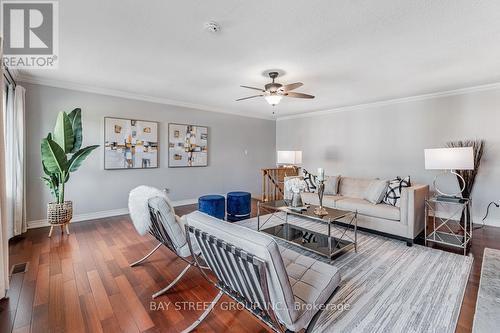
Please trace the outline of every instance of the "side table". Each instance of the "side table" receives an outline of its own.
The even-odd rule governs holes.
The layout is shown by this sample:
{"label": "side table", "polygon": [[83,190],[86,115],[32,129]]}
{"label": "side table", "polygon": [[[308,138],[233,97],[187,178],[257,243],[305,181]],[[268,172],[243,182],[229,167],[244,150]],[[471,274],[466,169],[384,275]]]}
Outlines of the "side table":
{"label": "side table", "polygon": [[[425,200],[425,246],[428,242],[441,244],[457,248],[463,249],[465,256],[471,242],[473,229],[470,214],[471,199],[463,199],[459,201],[447,201],[434,196]],[[458,225],[459,229],[451,227],[451,221],[459,221]],[[432,232],[428,233],[428,227],[430,223],[433,227]],[[463,215],[463,224],[460,222]],[[438,215],[446,215],[446,217],[441,217]]]}

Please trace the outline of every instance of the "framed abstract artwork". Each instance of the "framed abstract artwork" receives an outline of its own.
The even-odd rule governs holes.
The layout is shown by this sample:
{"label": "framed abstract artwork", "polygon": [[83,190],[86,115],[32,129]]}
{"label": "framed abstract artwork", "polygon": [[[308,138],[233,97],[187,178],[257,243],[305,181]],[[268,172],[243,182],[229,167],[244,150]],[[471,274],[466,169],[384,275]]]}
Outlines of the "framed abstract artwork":
{"label": "framed abstract artwork", "polygon": [[113,169],[140,169],[157,168],[159,165],[159,140],[158,131],[159,127],[158,122],[139,120],[108,117],[104,117],[104,139],[105,143],[104,168],[108,170]]}
{"label": "framed abstract artwork", "polygon": [[169,167],[202,167],[208,165],[208,127],[184,124],[169,123],[169,140],[168,155]]}

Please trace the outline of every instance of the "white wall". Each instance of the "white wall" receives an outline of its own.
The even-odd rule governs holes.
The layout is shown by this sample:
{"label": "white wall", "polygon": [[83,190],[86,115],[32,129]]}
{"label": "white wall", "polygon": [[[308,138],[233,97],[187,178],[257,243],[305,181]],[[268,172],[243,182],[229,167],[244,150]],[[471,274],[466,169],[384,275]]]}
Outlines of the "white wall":
{"label": "white wall", "polygon": [[[325,168],[327,174],[339,174],[348,176],[389,178],[410,175],[414,183],[432,184],[436,172],[424,170],[424,148],[445,147],[446,142],[452,140],[482,138],[486,141],[485,151],[473,193],[475,222],[480,222],[490,201],[500,202],[500,89],[479,91],[458,95],[428,99],[382,106],[374,106],[361,109],[307,117],[277,121],[276,142],[277,150],[303,150],[303,166],[307,169]],[[488,224],[500,225],[500,210],[492,207]]]}
{"label": "white wall", "polygon": [[[275,165],[275,122],[271,121],[197,110],[113,97],[44,86],[21,83],[27,90],[26,100],[27,146],[27,213],[28,221],[37,221],[46,218],[46,205],[51,199],[49,192],[39,178],[42,174],[40,158],[40,140],[53,130],[57,113],[61,111],[69,111],[78,106],[82,109],[84,136],[84,145],[101,144],[100,148],[93,152],[76,173],[72,174],[66,190],[66,198],[74,202],[75,213],[81,219],[96,216],[95,212],[110,213],[123,211],[127,206],[128,192],[137,185],[144,184],[170,189],[170,198],[175,201],[190,200],[207,193],[225,193],[232,190],[243,190],[258,194],[261,187],[260,168]],[[144,170],[103,170],[103,129],[105,116],[109,116],[160,121],[160,168]],[[193,168],[168,168],[167,148],[168,122],[197,124],[209,126],[209,166]]]}

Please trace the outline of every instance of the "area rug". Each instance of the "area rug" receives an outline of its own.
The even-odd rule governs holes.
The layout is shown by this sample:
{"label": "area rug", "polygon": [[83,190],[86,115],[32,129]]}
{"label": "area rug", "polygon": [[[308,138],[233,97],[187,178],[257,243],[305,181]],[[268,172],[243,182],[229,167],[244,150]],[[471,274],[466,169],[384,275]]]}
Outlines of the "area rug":
{"label": "area rug", "polygon": [[[338,267],[341,273],[341,284],[329,301],[330,305],[318,316],[313,332],[428,332],[453,333],[455,330],[473,258],[416,245],[408,247],[405,242],[358,231],[358,252],[349,251],[334,260],[332,264]],[[320,232],[326,233],[326,226],[299,217],[288,216],[289,223],[302,225],[306,224]],[[303,254],[328,262],[322,257],[277,239],[279,246],[291,247]],[[257,229],[257,219],[253,218],[238,223],[251,229]],[[278,217],[271,217],[265,227],[283,223]]]}
{"label": "area rug", "polygon": [[473,326],[473,333],[481,333],[498,332],[500,327],[500,250],[485,248],[484,252],[480,279],[480,283]]}

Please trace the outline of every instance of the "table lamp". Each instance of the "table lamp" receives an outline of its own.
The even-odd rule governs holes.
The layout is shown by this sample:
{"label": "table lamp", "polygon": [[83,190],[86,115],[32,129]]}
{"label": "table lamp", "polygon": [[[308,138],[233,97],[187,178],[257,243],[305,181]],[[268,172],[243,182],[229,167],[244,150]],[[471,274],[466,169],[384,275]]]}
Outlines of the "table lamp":
{"label": "table lamp", "polygon": [[437,180],[439,175],[436,176],[433,183],[435,190],[439,193],[441,198],[455,198],[462,193],[465,187],[465,180],[455,170],[474,170],[474,156],[472,147],[460,147],[458,148],[448,148],[426,149],[424,150],[425,156],[425,169],[430,170],[445,170],[442,175],[450,173],[456,175],[460,181],[459,182],[460,191],[453,194],[442,192],[437,185]]}
{"label": "table lamp", "polygon": [[289,167],[294,167],[299,165],[302,164],[302,151],[277,151],[277,164],[278,166]]}

